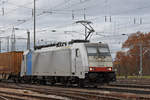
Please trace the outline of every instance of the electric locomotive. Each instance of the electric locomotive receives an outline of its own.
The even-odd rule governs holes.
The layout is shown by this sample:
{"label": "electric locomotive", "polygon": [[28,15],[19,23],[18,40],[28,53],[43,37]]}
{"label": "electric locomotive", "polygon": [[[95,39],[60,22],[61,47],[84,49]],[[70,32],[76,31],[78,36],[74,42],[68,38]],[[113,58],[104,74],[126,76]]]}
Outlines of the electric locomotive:
{"label": "electric locomotive", "polygon": [[65,43],[59,43],[56,45],[50,45],[53,47],[48,47],[44,48],[42,47],[38,47],[38,49],[34,51],[28,51],[23,54],[23,59],[21,69],[21,75],[22,79],[29,81],[36,82],[49,83],[53,84],[60,83],[65,84],[63,85],[77,84],[82,87],[86,85],[95,85],[99,84],[112,82],[116,80],[115,72],[113,70],[112,65],[113,67],[112,59],[108,45],[103,43],[91,43],[88,41],[81,41],[77,40],[79,41],[73,41],[68,45]]}

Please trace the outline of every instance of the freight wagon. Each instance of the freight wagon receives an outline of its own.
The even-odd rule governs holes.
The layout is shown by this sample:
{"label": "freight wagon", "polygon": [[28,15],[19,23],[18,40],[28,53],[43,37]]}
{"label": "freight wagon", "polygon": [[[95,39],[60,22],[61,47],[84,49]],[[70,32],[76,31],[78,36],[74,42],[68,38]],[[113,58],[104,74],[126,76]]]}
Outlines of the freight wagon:
{"label": "freight wagon", "polygon": [[20,77],[21,65],[23,54],[23,52],[21,51],[17,51],[19,52],[16,51],[12,52],[0,53],[0,79],[4,79],[8,80],[6,79],[11,79],[15,80],[19,78]]}

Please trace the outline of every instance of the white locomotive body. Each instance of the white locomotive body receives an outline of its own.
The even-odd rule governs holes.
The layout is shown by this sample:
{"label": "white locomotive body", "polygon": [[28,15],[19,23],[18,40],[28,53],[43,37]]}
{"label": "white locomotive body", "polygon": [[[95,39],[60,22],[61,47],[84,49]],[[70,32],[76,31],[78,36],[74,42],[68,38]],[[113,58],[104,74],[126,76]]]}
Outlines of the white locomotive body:
{"label": "white locomotive body", "polygon": [[31,52],[31,51],[24,53],[24,57],[21,69],[21,76],[24,77],[28,77],[28,79],[36,81],[36,80],[40,80],[43,82],[49,82],[53,84],[56,83],[61,83],[65,84],[72,83],[70,84],[76,83],[82,86],[86,84],[103,83],[107,83],[113,81],[115,81],[115,73],[112,69],[112,58],[110,54],[110,51],[107,44],[99,43],[91,43],[88,42],[84,43],[75,43],[69,46],[55,47],[50,47],[44,48],[37,50]]}

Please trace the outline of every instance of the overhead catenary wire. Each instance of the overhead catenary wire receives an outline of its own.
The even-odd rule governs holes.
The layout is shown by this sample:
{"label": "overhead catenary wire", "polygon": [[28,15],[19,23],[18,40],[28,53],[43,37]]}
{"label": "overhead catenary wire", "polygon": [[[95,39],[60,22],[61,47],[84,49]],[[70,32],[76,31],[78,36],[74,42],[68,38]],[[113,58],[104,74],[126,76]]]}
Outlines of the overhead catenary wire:
{"label": "overhead catenary wire", "polygon": [[[17,26],[27,22],[27,21],[31,19],[25,19],[27,20],[23,22],[16,25],[11,25],[13,26]],[[67,13],[60,13],[54,12],[52,13],[59,14],[69,14]],[[17,6],[21,7],[28,8],[23,6],[25,5],[27,4],[25,4],[23,5],[19,5]],[[11,10],[14,11],[18,9],[18,8],[15,9]],[[12,11],[8,12],[6,14],[10,13]],[[32,3],[34,2],[29,2]],[[41,13],[40,15],[42,15]],[[12,4],[12,3],[11,2],[11,4]],[[30,8],[29,7],[29,9],[30,9]],[[44,13],[43,12],[43,14],[44,14]]]}
{"label": "overhead catenary wire", "polygon": [[[20,25],[24,23],[29,22],[27,21],[23,22],[16,23]],[[63,14],[70,14],[68,13],[60,13]],[[69,0],[69,2],[70,2],[70,1]],[[20,5],[20,7],[21,7],[21,6]],[[19,8],[18,7],[18,9],[19,9]],[[56,13],[57,15],[57,12]],[[31,20],[32,20],[32,19],[31,18]],[[15,26],[15,25],[14,24],[14,26]]]}
{"label": "overhead catenary wire", "polygon": [[[21,5],[19,7],[22,7]],[[61,14],[64,14],[64,13],[61,13]],[[23,7],[24,7],[24,6]],[[25,7],[26,8],[26,7]],[[66,13],[65,14],[66,14]]]}

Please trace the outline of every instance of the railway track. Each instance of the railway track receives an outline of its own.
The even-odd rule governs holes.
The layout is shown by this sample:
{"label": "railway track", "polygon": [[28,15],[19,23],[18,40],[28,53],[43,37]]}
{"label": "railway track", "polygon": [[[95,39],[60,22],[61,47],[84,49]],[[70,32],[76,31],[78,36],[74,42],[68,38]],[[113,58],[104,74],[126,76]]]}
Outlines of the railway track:
{"label": "railway track", "polygon": [[[137,89],[123,87],[107,86],[102,86],[98,88],[75,88],[77,87],[71,88],[67,88],[52,86],[47,86],[39,85],[41,86],[36,85],[22,84],[4,84],[0,83],[0,87],[7,88],[23,90],[26,91],[24,92],[29,91],[36,92],[38,94],[42,94],[47,96],[48,95],[58,96],[59,98],[56,99],[71,100],[69,99],[76,100],[150,100],[150,96],[146,95],[148,94],[146,93],[150,91],[148,89],[147,92],[142,92],[146,90],[142,89],[144,90],[140,89],[139,91],[139,88]],[[140,93],[134,92],[133,93],[133,89],[135,92],[135,90],[139,92]],[[1,88],[0,90],[0,95],[1,93]],[[41,99],[39,100],[42,100],[42,98],[38,97]],[[46,97],[45,99],[43,98],[43,100],[46,100]],[[27,93],[30,94],[30,93],[31,92]],[[35,98],[37,97],[32,97]],[[53,99],[52,97],[51,99]],[[143,94],[140,94],[141,93]]]}
{"label": "railway track", "polygon": [[11,88],[12,89],[8,88],[0,88],[0,98],[3,100],[57,100],[64,99],[64,98],[52,95],[46,95],[37,93],[32,91],[26,90],[13,89]]}
{"label": "railway track", "polygon": [[140,79],[118,79],[117,82],[119,84],[125,83],[126,84],[132,84],[145,85],[150,85],[150,79],[142,79],[138,78]]}
{"label": "railway track", "polygon": [[0,100],[9,100],[9,99],[3,96],[0,96]]}
{"label": "railway track", "polygon": [[[61,98],[59,99],[63,99],[67,100],[65,99],[71,100],[69,99],[74,100],[92,100],[90,99],[94,100],[92,99],[97,100],[122,100],[122,98],[115,97],[101,94],[97,94],[90,92],[86,92],[89,90],[83,91],[82,89],[80,90],[81,89],[69,88],[53,87],[45,86],[29,85],[25,84],[21,84],[15,85],[14,83],[13,85],[9,85],[9,88],[17,89],[21,90],[23,89],[27,91],[28,90],[36,92],[41,94],[50,95],[55,95],[63,97],[64,97],[66,98]],[[4,84],[0,84],[0,86],[6,87],[6,85]],[[0,95],[1,93],[1,88],[0,90]],[[42,99],[45,100],[47,99]]]}
{"label": "railway track", "polygon": [[133,84],[123,84],[118,83],[114,84],[109,84],[109,86],[120,87],[133,88],[137,88],[150,89],[150,83],[149,85],[145,85]]}
{"label": "railway track", "polygon": [[114,86],[100,86],[102,87],[98,87],[98,89],[110,91],[121,92],[122,92],[125,93],[123,92],[130,93],[138,94],[149,95],[150,93],[150,89],[142,88],[128,87]]}

